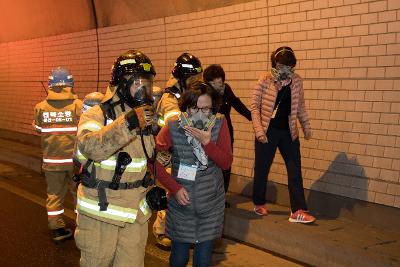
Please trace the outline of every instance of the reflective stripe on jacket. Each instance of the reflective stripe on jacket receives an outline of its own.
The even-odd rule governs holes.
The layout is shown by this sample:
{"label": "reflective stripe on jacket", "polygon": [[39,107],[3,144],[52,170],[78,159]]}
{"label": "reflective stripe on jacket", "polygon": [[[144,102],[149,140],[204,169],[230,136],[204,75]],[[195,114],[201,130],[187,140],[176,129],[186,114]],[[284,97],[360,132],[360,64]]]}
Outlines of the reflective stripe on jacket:
{"label": "reflective stripe on jacket", "polygon": [[72,169],[72,157],[76,139],[77,127],[81,110],[82,102],[78,99],[76,99],[76,95],[69,93],[57,93],[51,92],[47,98],[47,99],[37,104],[34,109],[34,121],[33,125],[36,131],[41,134],[41,139],[43,154],[43,163],[42,168],[47,171],[60,171]]}
{"label": "reflective stripe on jacket", "polygon": [[[104,127],[104,116],[100,106],[94,106],[82,115],[78,128],[78,136],[77,149],[74,156],[84,165],[88,158],[94,161],[95,171],[97,179],[111,181],[114,174],[118,152],[123,151],[128,153],[132,159],[132,161],[125,170],[120,181],[122,183],[133,182],[143,179],[147,170],[147,160],[142,145],[140,136],[137,136],[135,131],[130,132],[125,122],[125,114],[118,105],[115,108],[116,119],[113,121],[109,120],[108,124]],[[81,184],[78,189],[78,197],[81,201],[81,205],[78,205],[78,210],[86,215],[108,223],[122,226],[125,223],[131,223],[135,222],[144,223],[150,218],[151,214],[148,209],[144,208],[144,200],[147,190],[146,188],[142,187],[131,189],[126,189],[114,190],[106,188],[105,191],[109,205],[106,211],[99,211],[98,202],[98,190],[86,187]],[[143,136],[145,147],[150,157],[152,155],[155,145],[153,136]],[[108,209],[122,211],[126,213],[120,213],[117,217],[110,213]],[[120,99],[114,94],[112,101],[116,102]],[[92,164],[88,169],[92,171]],[[91,203],[96,205],[88,205]]]}
{"label": "reflective stripe on jacket", "polygon": [[[86,198],[80,195],[77,200],[77,208],[81,211],[96,216],[111,219],[117,221],[130,223],[134,223],[137,217],[138,210],[129,208],[125,208],[118,206],[110,204],[106,211],[101,211],[100,213],[100,208],[97,201]],[[148,215],[151,211],[144,198],[140,202],[139,207],[141,211],[144,215]]]}
{"label": "reflective stripe on jacket", "polygon": [[165,92],[162,96],[157,106],[156,114],[159,116],[158,122],[157,122],[160,127],[163,127],[171,118],[178,117],[180,113],[178,102],[178,100],[173,94],[169,92]]}
{"label": "reflective stripe on jacket", "polygon": [[64,209],[60,209],[62,210],[49,211],[47,212],[48,216],[55,216],[60,215],[64,213]]}

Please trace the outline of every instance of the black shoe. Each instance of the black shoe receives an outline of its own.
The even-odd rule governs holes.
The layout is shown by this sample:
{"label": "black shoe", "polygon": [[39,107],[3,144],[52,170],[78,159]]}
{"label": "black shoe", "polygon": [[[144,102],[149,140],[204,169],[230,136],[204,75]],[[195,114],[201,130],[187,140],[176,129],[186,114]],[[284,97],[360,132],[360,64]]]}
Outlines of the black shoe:
{"label": "black shoe", "polygon": [[53,240],[56,244],[58,244],[66,240],[71,238],[73,233],[72,233],[71,229],[65,228],[57,228],[59,229],[52,230]]}

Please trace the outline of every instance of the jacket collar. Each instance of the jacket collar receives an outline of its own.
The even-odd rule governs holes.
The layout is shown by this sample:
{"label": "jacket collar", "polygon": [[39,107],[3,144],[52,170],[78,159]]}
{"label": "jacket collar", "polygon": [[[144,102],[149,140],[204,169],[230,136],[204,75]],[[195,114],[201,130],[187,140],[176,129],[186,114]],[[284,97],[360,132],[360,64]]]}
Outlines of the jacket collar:
{"label": "jacket collar", "polygon": [[48,96],[47,94],[46,100],[73,100],[78,98],[79,97],[75,94],[73,92],[71,87],[63,87],[60,92],[58,92],[52,91],[54,90],[50,88],[48,91]]}

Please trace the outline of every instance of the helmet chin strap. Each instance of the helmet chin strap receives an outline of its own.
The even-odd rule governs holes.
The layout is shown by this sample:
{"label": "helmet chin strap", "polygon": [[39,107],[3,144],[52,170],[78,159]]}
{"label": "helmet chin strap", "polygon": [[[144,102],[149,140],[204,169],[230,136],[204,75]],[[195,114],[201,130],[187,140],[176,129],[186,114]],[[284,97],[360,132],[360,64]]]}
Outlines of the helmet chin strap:
{"label": "helmet chin strap", "polygon": [[120,99],[120,103],[122,111],[125,111],[125,104],[131,108],[135,107],[129,102],[133,102],[133,99],[131,95],[130,97],[130,88],[133,81],[124,79],[123,79],[122,78],[117,88],[117,95],[118,95]]}
{"label": "helmet chin strap", "polygon": [[119,104],[121,107],[121,109],[124,113],[125,111],[125,107],[124,103],[125,103],[124,97],[120,91],[120,90],[117,89],[117,95],[118,95],[120,99],[119,101],[115,102],[115,104]]}
{"label": "helmet chin strap", "polygon": [[180,79],[178,81],[180,88],[179,88],[181,92],[181,95],[186,89],[186,80],[182,81],[184,80]]}

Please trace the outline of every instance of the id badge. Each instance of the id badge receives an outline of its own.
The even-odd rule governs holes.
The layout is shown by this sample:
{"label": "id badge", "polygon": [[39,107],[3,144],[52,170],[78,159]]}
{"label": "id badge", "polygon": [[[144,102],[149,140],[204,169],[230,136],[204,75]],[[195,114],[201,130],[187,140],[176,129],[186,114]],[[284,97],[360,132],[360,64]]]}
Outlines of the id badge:
{"label": "id badge", "polygon": [[196,176],[197,168],[195,165],[188,165],[181,163],[179,166],[178,173],[177,177],[181,179],[190,180],[190,181],[194,181]]}

